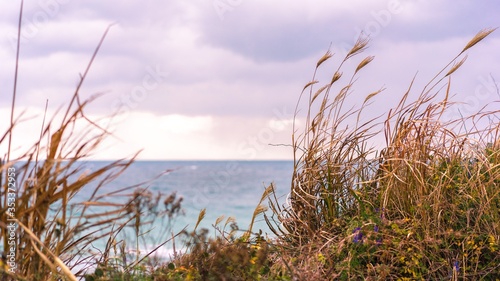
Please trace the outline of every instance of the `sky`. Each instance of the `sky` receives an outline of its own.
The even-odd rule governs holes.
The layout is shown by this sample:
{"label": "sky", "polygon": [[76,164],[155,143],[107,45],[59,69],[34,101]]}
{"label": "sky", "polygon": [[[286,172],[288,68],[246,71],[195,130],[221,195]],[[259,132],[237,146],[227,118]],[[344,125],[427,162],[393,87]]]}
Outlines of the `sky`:
{"label": "sky", "polygon": [[[129,157],[140,151],[139,160],[214,160],[232,159],[253,160],[292,159],[291,139],[295,107],[303,86],[311,80],[317,60],[329,49],[335,56],[318,71],[318,80],[328,81],[344,55],[361,34],[370,38],[370,48],[354,59],[353,66],[370,54],[376,57],[360,74],[353,95],[352,104],[361,104],[367,94],[382,88],[386,89],[373,102],[368,113],[374,116],[384,113],[397,103],[416,74],[416,93],[457,54],[474,35],[482,29],[500,27],[500,2],[493,0],[476,1],[454,0],[366,0],[344,1],[319,0],[305,1],[277,0],[178,0],[112,1],[41,0],[25,1],[22,21],[18,84],[14,113],[22,119],[13,132],[12,157],[19,155],[38,140],[46,103],[48,99],[47,117],[57,123],[104,32],[111,26],[79,93],[81,100],[100,95],[86,107],[85,112],[90,119],[97,120],[114,133],[90,157],[94,159],[115,159]],[[467,52],[467,62],[453,75],[451,91],[457,101],[463,102],[460,113],[472,112],[499,99],[493,81],[500,81],[500,29]],[[15,67],[17,29],[20,1],[3,1],[0,5],[0,97],[0,135],[8,129]],[[0,145],[0,154],[5,154],[8,145],[5,139]],[[296,124],[303,122],[304,107],[300,110]]]}

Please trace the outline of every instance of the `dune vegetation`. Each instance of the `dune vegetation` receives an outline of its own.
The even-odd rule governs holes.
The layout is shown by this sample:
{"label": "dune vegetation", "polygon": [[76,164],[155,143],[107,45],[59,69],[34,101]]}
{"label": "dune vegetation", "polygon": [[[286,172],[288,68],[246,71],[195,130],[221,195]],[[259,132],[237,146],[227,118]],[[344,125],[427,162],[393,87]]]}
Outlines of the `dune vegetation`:
{"label": "dune vegetation", "polygon": [[[207,229],[196,228],[205,215],[202,209],[196,227],[156,238],[158,247],[148,251],[140,250],[153,220],[170,220],[180,212],[181,200],[173,194],[154,194],[136,184],[108,194],[100,190],[132,164],[135,157],[115,161],[99,169],[84,174],[79,161],[88,158],[110,133],[84,114],[93,99],[80,100],[79,90],[99,50],[100,42],[60,121],[42,121],[40,136],[26,153],[11,158],[11,138],[21,118],[14,118],[16,93],[14,89],[9,129],[0,137],[0,144],[8,147],[8,153],[0,160],[0,237],[4,253],[0,275],[3,280],[330,280],[500,280],[500,163],[499,112],[482,109],[470,115],[449,120],[447,113],[455,102],[450,97],[451,76],[464,64],[467,51],[495,30],[481,30],[423,89],[414,89],[412,81],[398,104],[384,115],[375,118],[366,113],[382,90],[366,95],[358,107],[347,106],[349,99],[361,100],[359,94],[352,98],[358,75],[373,61],[372,55],[357,60],[368,46],[368,39],[360,38],[333,72],[328,82],[316,81],[316,75],[333,55],[328,51],[317,63],[312,80],[304,86],[297,105],[296,114],[305,101],[307,113],[306,119],[296,118],[296,129],[292,135],[294,169],[289,196],[283,201],[271,183],[251,216],[264,217],[273,235],[268,236],[250,226],[247,231],[240,230],[234,220],[221,218],[214,224],[219,236],[210,236]],[[154,259],[155,251],[173,240],[178,250],[169,262]],[[72,198],[85,187],[95,188],[93,195],[84,202],[73,202]],[[349,76],[341,71],[348,62],[357,65]],[[373,140],[381,135],[385,140],[384,148],[374,147]],[[97,250],[91,245],[102,238],[106,241],[105,248]],[[112,196],[126,198],[123,204],[112,203]],[[84,132],[74,130],[83,126]]]}
{"label": "dune vegetation", "polygon": [[[316,73],[333,54],[327,52],[317,63],[313,79],[304,87],[301,97],[307,104],[307,116],[302,130],[291,135],[294,153],[294,171],[289,195],[285,201],[280,200],[272,183],[267,189],[253,215],[263,214],[274,236],[271,240],[260,233],[247,232],[237,237],[233,231],[220,231],[220,237],[207,238],[204,231],[191,233],[190,253],[175,259],[159,272],[166,272],[167,280],[500,280],[500,141],[499,110],[488,111],[484,108],[470,115],[451,118],[449,112],[454,104],[450,97],[451,76],[465,61],[467,51],[495,30],[481,30],[422,90],[412,89],[413,81],[396,106],[377,119],[365,113],[381,90],[368,94],[358,108],[348,106],[358,73],[373,60],[372,56],[362,58],[345,84],[337,85],[341,79],[343,65],[358,56],[367,48],[368,40],[360,38],[325,84],[316,89]],[[381,135],[386,139],[383,149],[374,149],[373,140]],[[417,90],[417,97],[412,100],[409,96]]]}

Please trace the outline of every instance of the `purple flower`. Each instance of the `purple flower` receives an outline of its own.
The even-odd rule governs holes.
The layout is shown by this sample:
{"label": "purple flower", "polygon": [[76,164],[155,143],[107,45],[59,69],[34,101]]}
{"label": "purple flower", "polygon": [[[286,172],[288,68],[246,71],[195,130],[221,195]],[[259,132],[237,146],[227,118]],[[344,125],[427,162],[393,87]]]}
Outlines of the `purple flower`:
{"label": "purple flower", "polygon": [[363,234],[360,227],[358,227],[353,230],[353,234],[355,234],[353,240],[354,243],[362,243],[363,235]]}
{"label": "purple flower", "polygon": [[453,270],[457,272],[461,271],[460,270],[459,261],[455,261],[454,263]]}
{"label": "purple flower", "polygon": [[[376,239],[376,245],[381,245],[382,241],[382,238],[380,237]],[[379,228],[378,225],[375,225],[374,228],[374,232],[377,233],[379,232]]]}

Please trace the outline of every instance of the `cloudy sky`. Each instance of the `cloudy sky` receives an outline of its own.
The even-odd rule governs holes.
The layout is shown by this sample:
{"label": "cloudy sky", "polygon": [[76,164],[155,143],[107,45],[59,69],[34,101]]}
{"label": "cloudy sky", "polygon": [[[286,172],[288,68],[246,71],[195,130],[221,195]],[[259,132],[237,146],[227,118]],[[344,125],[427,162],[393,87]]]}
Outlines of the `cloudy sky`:
{"label": "cloudy sky", "polygon": [[[290,148],[293,112],[302,87],[311,79],[317,60],[329,49],[335,54],[330,63],[321,68],[319,77],[329,79],[340,59],[362,32],[371,38],[370,48],[356,60],[356,64],[367,55],[374,55],[375,59],[360,75],[354,93],[361,103],[366,95],[381,88],[386,89],[374,102],[371,109],[374,115],[386,111],[397,102],[417,72],[417,89],[423,85],[454,57],[479,30],[499,26],[500,3],[495,0],[474,1],[372,0],[340,1],[321,0],[305,1],[277,0],[185,0],[106,1],[42,0],[26,2],[24,7],[16,115],[24,111],[23,122],[14,130],[13,140],[14,152],[20,153],[37,139],[46,101],[49,116],[68,103],[75,87],[103,33],[113,23],[80,93],[82,99],[103,93],[86,108],[87,115],[95,120],[120,112],[109,125],[114,134],[93,157],[97,159],[112,159],[126,157],[141,149],[140,159],[289,159],[293,156]],[[496,31],[468,52],[467,62],[453,77],[452,92],[458,100],[468,103],[460,112],[473,111],[498,99],[493,80],[500,81],[500,31]],[[3,1],[0,5],[0,89],[0,133],[4,132],[8,125],[15,64],[15,44],[20,1]],[[0,146],[2,156],[6,150],[5,140]]]}

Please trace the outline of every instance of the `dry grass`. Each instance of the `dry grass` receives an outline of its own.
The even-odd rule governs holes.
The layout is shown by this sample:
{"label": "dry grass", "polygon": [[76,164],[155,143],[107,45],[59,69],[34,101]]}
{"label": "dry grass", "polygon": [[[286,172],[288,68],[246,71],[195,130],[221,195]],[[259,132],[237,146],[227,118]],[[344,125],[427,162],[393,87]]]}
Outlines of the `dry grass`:
{"label": "dry grass", "polygon": [[[165,225],[164,236],[156,237],[157,248],[148,252],[140,251],[147,239],[147,229],[159,220],[168,220],[179,213],[181,199],[172,194],[163,201],[164,194],[153,194],[147,189],[132,185],[105,195],[101,189],[115,179],[134,162],[135,157],[115,161],[93,170],[83,171],[82,161],[88,158],[110,133],[85,115],[85,110],[97,96],[81,101],[79,94],[80,89],[110,27],[108,27],[97,47],[72,96],[71,100],[62,115],[60,123],[55,121],[57,114],[48,122],[43,119],[40,137],[27,152],[15,157],[11,154],[12,138],[21,117],[15,118],[16,86],[13,91],[10,128],[0,137],[0,145],[7,143],[8,151],[4,159],[0,159],[0,241],[5,252],[15,252],[15,267],[9,267],[9,263],[3,260],[0,276],[4,280],[75,280],[85,274],[84,270],[94,268],[98,272],[104,268],[107,272],[104,276],[128,280],[145,272],[146,266],[152,263],[155,250],[172,239],[173,234],[169,233],[169,225]],[[84,201],[73,200],[85,188],[92,188],[91,195]],[[129,256],[126,238],[130,236],[128,229],[132,229],[134,254]],[[92,251],[95,243],[99,244],[107,240],[107,246],[97,252]],[[12,222],[16,223],[15,232],[7,226]],[[16,82],[19,53],[19,47],[16,62]],[[94,275],[87,275],[88,280],[92,279]]]}
{"label": "dry grass", "polygon": [[[426,85],[414,101],[409,101],[413,81],[396,107],[391,109],[384,118],[363,119],[371,101],[380,91],[367,95],[362,105],[356,108],[345,108],[359,71],[374,59],[370,56],[361,60],[352,75],[336,94],[332,92],[333,86],[340,82],[342,66],[364,50],[368,42],[360,39],[334,72],[332,81],[314,91],[316,72],[322,64],[332,56],[329,52],[319,60],[312,81],[305,86],[303,93],[309,95],[307,117],[303,133],[293,135],[294,169],[292,185],[287,204],[282,206],[275,195],[270,197],[271,216],[266,217],[269,226],[278,237],[280,252],[277,262],[293,277],[303,281],[310,278],[334,280],[366,279],[371,280],[435,280],[452,279],[469,280],[481,277],[491,281],[500,278],[499,240],[500,236],[500,203],[499,134],[498,111],[482,111],[454,120],[443,119],[452,104],[449,98],[451,76],[466,61],[464,52],[482,40],[494,30],[488,29],[478,33],[455,58]],[[375,137],[381,134],[386,138],[385,148],[378,150],[371,146]]]}
{"label": "dry grass", "polygon": [[[188,253],[178,257],[161,269],[161,280],[474,280],[495,280],[500,278],[500,193],[498,186],[500,179],[498,112],[481,110],[473,115],[454,120],[443,119],[452,104],[449,98],[451,75],[464,64],[466,55],[461,52],[426,85],[414,101],[410,101],[409,95],[413,90],[413,81],[396,107],[391,109],[384,118],[365,116],[370,104],[382,90],[368,94],[358,108],[346,106],[358,75],[373,59],[371,55],[360,60],[345,85],[336,85],[343,81],[342,66],[366,49],[368,40],[360,39],[334,72],[328,83],[315,90],[317,70],[333,56],[329,51],[319,59],[312,79],[304,88],[300,99],[306,99],[307,109],[304,131],[299,134],[296,127],[292,136],[294,152],[294,169],[290,193],[285,204],[278,199],[273,183],[267,188],[253,215],[254,219],[266,209],[261,204],[267,197],[271,213],[264,217],[276,238],[270,239],[249,230],[237,238],[234,222],[230,218],[222,228],[218,227],[222,219],[215,222],[220,236],[208,239],[206,230],[187,234]],[[379,135],[386,138],[385,148],[378,150],[369,144]],[[487,29],[474,37],[464,50],[476,44],[492,31]],[[294,121],[298,123],[299,100]],[[485,127],[483,120],[490,120]]]}

